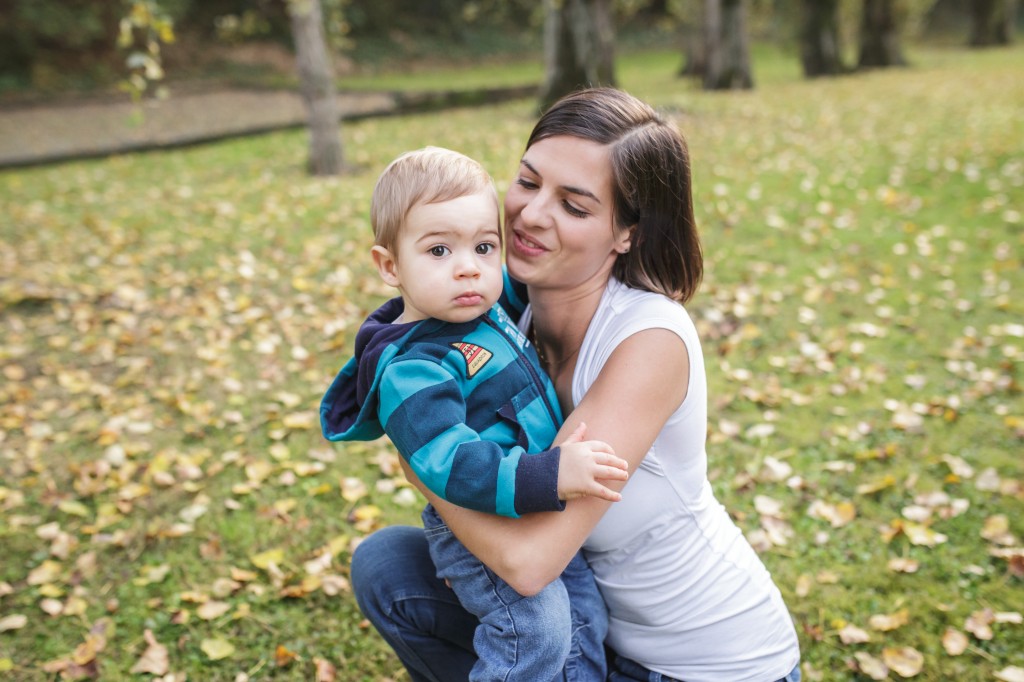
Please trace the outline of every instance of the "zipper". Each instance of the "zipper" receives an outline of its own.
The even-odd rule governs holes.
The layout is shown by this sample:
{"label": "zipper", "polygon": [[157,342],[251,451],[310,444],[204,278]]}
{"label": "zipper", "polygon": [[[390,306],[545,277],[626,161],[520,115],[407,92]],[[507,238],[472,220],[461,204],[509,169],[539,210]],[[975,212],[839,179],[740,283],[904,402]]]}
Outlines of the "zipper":
{"label": "zipper", "polygon": [[561,426],[560,421],[548,398],[544,383],[539,374],[538,371],[525,355],[522,349],[508,337],[507,332],[491,319],[490,315],[487,314],[482,317],[488,325],[497,330],[513,349],[516,354],[519,361],[527,370],[533,380],[554,424]]}

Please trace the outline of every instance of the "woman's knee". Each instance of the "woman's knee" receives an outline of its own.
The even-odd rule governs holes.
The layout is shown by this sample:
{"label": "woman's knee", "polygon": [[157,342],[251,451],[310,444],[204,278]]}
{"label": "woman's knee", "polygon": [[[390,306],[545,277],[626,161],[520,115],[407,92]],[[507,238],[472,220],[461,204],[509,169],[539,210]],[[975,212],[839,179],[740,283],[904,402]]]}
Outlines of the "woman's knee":
{"label": "woman's knee", "polygon": [[389,610],[390,593],[408,582],[409,577],[407,573],[410,568],[422,564],[425,555],[428,562],[429,557],[421,529],[408,526],[390,526],[379,530],[366,537],[354,550],[351,562],[351,583],[354,595],[365,615],[372,619],[374,613]]}

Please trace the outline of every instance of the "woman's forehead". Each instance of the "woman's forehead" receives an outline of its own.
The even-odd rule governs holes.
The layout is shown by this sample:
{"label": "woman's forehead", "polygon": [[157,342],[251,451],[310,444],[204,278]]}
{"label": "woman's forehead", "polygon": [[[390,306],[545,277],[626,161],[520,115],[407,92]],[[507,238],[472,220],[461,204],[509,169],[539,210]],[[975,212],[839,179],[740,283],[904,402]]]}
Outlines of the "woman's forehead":
{"label": "woman's forehead", "polygon": [[521,163],[532,172],[538,174],[547,181],[579,190],[579,193],[590,193],[600,200],[611,190],[611,155],[610,146],[581,138],[570,136],[555,136],[536,141],[523,155]]}

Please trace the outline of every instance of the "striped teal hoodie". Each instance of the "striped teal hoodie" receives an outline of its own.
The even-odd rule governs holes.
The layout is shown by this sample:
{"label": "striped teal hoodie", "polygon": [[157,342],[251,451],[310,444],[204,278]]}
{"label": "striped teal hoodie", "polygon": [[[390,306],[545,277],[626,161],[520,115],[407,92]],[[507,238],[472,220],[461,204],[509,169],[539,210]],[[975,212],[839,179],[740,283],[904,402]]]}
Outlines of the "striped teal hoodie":
{"label": "striped teal hoodie", "polygon": [[345,364],[322,399],[320,412],[323,434],[330,441],[374,440],[386,433],[421,481],[443,499],[466,508],[513,517],[529,512],[565,509],[557,494],[559,448],[551,446],[562,420],[553,386],[540,368],[534,349],[501,306],[496,304],[487,314],[467,323],[448,323],[434,319],[395,324],[404,307],[400,297],[385,303],[365,321],[356,336],[355,357]]}

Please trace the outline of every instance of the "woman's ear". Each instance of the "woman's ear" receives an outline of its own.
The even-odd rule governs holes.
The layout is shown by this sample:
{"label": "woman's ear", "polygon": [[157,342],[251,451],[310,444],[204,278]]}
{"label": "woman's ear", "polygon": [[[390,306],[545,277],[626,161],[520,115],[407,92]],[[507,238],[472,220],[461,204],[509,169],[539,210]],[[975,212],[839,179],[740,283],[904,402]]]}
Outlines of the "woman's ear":
{"label": "woman's ear", "polygon": [[371,256],[382,280],[387,284],[394,287],[399,288],[401,285],[397,267],[397,260],[390,251],[384,247],[379,245],[374,245],[371,250]]}
{"label": "woman's ear", "polygon": [[636,227],[635,225],[620,232],[616,239],[613,247],[614,251],[621,255],[626,253],[630,250],[632,237]]}

